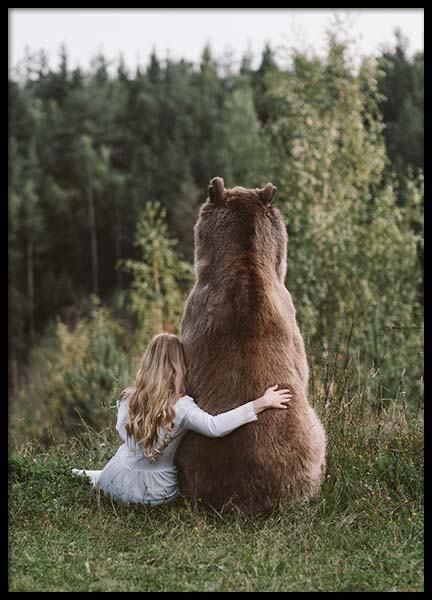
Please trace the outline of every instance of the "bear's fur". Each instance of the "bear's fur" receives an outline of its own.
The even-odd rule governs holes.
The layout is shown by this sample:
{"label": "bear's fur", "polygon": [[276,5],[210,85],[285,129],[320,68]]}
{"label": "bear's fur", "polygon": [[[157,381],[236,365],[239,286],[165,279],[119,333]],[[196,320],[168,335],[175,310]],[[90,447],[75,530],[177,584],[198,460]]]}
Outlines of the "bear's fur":
{"label": "bear's fur", "polygon": [[237,507],[246,512],[270,511],[281,498],[312,498],[319,493],[325,470],[325,433],[319,419],[307,400],[308,369],[303,340],[296,321],[294,304],[285,285],[287,234],[280,212],[270,204],[277,189],[270,183],[261,189],[225,188],[222,178],[213,178],[210,183],[208,200],[202,205],[195,229],[195,262],[196,282],[187,300],[182,321],[181,335],[188,367],[188,393],[206,412],[215,415],[260,397],[272,385],[291,389],[292,397],[286,410],[270,409],[259,414],[258,420],[243,426],[224,437],[216,439],[188,432],[181,443],[176,455],[180,490],[183,495],[219,510]]}

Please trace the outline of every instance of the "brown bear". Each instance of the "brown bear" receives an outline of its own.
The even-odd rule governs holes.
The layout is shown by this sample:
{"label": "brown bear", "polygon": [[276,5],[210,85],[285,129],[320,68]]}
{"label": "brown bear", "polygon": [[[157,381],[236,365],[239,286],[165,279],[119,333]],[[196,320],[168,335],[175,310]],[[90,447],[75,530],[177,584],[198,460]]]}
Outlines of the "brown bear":
{"label": "brown bear", "polygon": [[279,210],[271,204],[277,188],[269,182],[264,188],[248,189],[241,187],[225,189],[223,180],[217,176],[211,180],[206,201],[202,206],[195,228],[195,284],[188,297],[181,324],[181,336],[188,366],[187,393],[208,413],[216,415],[258,398],[271,385],[290,389],[292,397],[286,410],[269,409],[259,415],[258,420],[243,426],[226,436],[214,440],[189,431],[182,441],[176,455],[180,491],[184,496],[220,511],[237,507],[246,513],[272,510],[282,498],[311,498],[318,495],[324,475],[326,439],[322,424],[307,399],[308,368],[304,345],[296,320],[295,310],[290,294],[285,286],[287,233]]}

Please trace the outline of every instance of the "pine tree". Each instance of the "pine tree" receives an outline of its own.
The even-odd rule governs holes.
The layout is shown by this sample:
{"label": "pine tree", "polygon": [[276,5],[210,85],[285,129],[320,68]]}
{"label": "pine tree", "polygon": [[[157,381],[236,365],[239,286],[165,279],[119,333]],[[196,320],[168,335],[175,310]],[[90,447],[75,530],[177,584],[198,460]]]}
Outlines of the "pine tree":
{"label": "pine tree", "polygon": [[191,282],[193,271],[190,264],[180,260],[177,255],[175,249],[177,242],[169,236],[166,221],[166,210],[158,203],[147,202],[137,224],[135,244],[139,251],[139,260],[125,260],[123,266],[133,277],[130,296],[130,303],[131,309],[137,320],[138,339],[145,344],[153,334],[163,331],[178,331],[181,316],[186,293]]}
{"label": "pine tree", "polygon": [[419,52],[410,60],[407,55],[408,42],[403,37],[400,31],[396,31],[396,45],[394,50],[384,52],[379,59],[379,67],[382,71],[379,83],[379,89],[382,95],[380,106],[386,126],[384,133],[388,155],[391,161],[393,169],[403,178],[409,167],[419,170],[423,170],[424,164],[424,54]]}

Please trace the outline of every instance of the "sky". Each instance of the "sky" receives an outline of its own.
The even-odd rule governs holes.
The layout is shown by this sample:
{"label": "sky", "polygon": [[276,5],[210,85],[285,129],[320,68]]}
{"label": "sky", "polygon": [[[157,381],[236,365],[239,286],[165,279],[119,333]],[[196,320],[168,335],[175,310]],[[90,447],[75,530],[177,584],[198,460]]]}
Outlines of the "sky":
{"label": "sky", "polygon": [[322,53],[325,46],[325,31],[336,19],[340,19],[342,33],[354,40],[354,58],[377,53],[384,47],[394,47],[394,30],[399,28],[408,41],[408,55],[423,49],[424,9],[190,9],[9,9],[9,64],[13,69],[24,56],[26,46],[32,53],[44,49],[53,68],[57,65],[60,45],[64,43],[68,51],[71,67],[86,67],[98,52],[103,52],[107,58],[115,60],[122,54],[127,68],[134,69],[138,64],[146,65],[151,51],[155,48],[159,58],[185,59],[197,64],[205,44],[209,43],[215,58],[231,55],[235,67],[249,48],[254,58],[253,66],[257,66],[264,45],[268,42],[277,52],[280,64],[287,59],[293,47],[309,52]]}

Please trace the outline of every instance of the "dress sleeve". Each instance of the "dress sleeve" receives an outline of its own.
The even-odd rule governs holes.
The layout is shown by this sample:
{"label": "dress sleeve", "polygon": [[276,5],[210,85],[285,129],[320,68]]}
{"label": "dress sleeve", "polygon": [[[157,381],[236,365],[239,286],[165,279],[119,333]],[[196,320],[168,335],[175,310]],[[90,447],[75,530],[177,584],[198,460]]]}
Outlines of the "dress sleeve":
{"label": "dress sleeve", "polygon": [[214,416],[210,415],[203,410],[189,397],[186,407],[185,413],[183,419],[183,425],[185,429],[189,429],[208,437],[221,437],[226,435],[241,426],[257,419],[253,405],[253,401],[221,414]]}
{"label": "dress sleeve", "polygon": [[127,439],[126,425],[128,422],[128,402],[127,398],[123,398],[121,397],[117,404],[118,408],[116,428],[122,440],[126,443]]}

